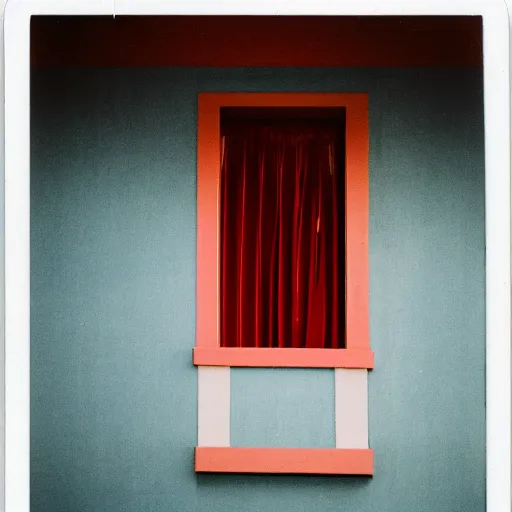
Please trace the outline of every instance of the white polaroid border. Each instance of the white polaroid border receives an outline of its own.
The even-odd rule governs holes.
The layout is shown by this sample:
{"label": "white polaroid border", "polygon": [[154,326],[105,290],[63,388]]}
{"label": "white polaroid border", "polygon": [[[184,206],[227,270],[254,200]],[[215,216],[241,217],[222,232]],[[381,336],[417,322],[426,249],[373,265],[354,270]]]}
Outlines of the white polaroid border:
{"label": "white polaroid border", "polygon": [[327,0],[226,0],[189,0],[183,3],[160,0],[7,0],[4,16],[5,124],[5,254],[5,318],[5,504],[0,509],[6,512],[29,512],[29,454],[30,398],[29,394],[30,364],[30,277],[29,185],[30,181],[29,79],[30,15],[170,15],[174,14],[307,15],[482,15],[483,21],[484,73],[486,240],[486,302],[487,512],[509,512],[511,505],[511,340],[510,175],[510,151],[509,18],[505,0],[346,0],[342,2]]}

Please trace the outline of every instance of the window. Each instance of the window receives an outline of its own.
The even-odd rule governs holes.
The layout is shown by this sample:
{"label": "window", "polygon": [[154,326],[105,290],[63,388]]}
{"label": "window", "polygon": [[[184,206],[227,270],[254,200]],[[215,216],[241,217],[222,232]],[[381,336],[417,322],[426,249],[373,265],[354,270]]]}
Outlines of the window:
{"label": "window", "polygon": [[[198,183],[197,300],[195,364],[215,366],[272,366],[346,368],[373,368],[373,354],[369,346],[368,305],[368,122],[366,94],[261,93],[206,93],[200,95],[198,109]],[[333,171],[337,189],[329,198],[337,200],[318,223],[318,205],[314,201],[308,210],[310,232],[305,242],[301,241],[308,263],[303,269],[294,268],[279,277],[277,256],[257,261],[257,254],[268,254],[269,232],[258,242],[258,220],[253,212],[262,211],[258,205],[245,206],[249,225],[241,225],[243,204],[239,189],[244,185],[240,167],[247,158],[246,186],[255,187],[256,165],[263,165],[262,156],[256,164],[255,141],[275,137],[289,137],[280,150],[290,152],[298,137],[310,139],[302,144],[304,150],[316,152],[325,172]],[[295,228],[299,218],[293,218],[293,198],[298,188],[287,196],[288,225],[281,230],[289,239],[277,248],[288,252],[280,264],[294,266],[295,256],[291,252],[300,246],[287,231]],[[277,188],[269,186],[267,196],[254,193],[245,196],[252,202],[262,200],[275,209]],[[312,315],[310,334],[303,326],[293,334],[293,308],[300,312],[299,316]],[[246,237],[243,259],[236,253],[242,230]],[[308,191],[311,201],[321,184],[301,188]],[[308,278],[325,284],[313,290],[307,283]],[[296,157],[288,154],[283,158],[292,168],[296,163]],[[276,299],[280,278],[285,280],[282,297]],[[248,146],[251,140],[253,155],[246,154],[239,144]],[[267,146],[277,152],[276,142],[267,142]],[[282,303],[276,305],[262,304],[271,299]],[[325,237],[315,233],[317,228],[326,230]],[[260,276],[255,280],[258,264],[261,268]],[[248,266],[240,271],[240,264],[246,261]],[[299,273],[300,282],[290,283]],[[265,249],[257,248],[259,242],[267,245]],[[257,313],[256,300],[262,305]],[[272,220],[268,229],[276,229]],[[331,266],[325,263],[328,254]],[[320,290],[319,298],[313,295]]]}
{"label": "window", "polygon": [[344,348],[344,216],[343,201],[344,163],[344,109],[318,109],[300,108],[248,109],[222,108],[221,112],[220,241],[220,347]]}
{"label": "window", "polygon": [[[367,370],[373,368],[373,354],[369,345],[368,306],[368,105],[367,94],[239,93],[206,93],[199,96],[198,110],[197,241],[197,287],[196,342],[192,359],[198,368],[198,445],[195,451],[196,472],[300,473],[373,475],[373,452],[368,446],[368,423]],[[230,443],[230,367],[300,367],[334,369],[336,434],[335,447],[325,449],[232,447]]]}

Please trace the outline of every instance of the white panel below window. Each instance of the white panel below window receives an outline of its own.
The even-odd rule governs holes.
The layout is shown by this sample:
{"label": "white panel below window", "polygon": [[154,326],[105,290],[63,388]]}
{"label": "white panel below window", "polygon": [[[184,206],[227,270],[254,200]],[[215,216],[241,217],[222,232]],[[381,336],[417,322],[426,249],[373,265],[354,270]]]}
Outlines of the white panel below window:
{"label": "white panel below window", "polygon": [[230,367],[220,367],[200,366],[198,369],[198,446],[219,447],[226,447],[230,446]]}
{"label": "white panel below window", "polygon": [[336,448],[369,448],[368,433],[368,371],[365,369],[341,369],[335,369],[335,420]]}

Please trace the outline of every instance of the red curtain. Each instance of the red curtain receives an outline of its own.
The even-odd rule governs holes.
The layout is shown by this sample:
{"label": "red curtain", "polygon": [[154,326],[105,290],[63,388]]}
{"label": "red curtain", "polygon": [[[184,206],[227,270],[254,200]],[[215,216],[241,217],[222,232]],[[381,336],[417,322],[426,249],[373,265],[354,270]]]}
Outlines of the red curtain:
{"label": "red curtain", "polygon": [[343,178],[338,173],[341,143],[339,126],[329,122],[281,124],[243,123],[231,123],[223,128],[221,159],[221,347],[238,347],[342,348],[343,344],[342,319],[339,306],[344,294],[343,255],[343,240],[342,195]]}

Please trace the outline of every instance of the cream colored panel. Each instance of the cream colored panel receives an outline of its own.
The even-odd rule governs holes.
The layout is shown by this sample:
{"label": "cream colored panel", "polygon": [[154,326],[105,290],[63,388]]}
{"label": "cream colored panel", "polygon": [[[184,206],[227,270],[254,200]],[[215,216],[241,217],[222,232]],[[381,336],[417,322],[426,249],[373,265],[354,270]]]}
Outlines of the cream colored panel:
{"label": "cream colored panel", "polygon": [[368,448],[368,371],[365,369],[335,369],[335,418],[336,448]]}
{"label": "cream colored panel", "polygon": [[198,446],[222,447],[226,447],[230,446],[230,367],[221,367],[199,366],[198,369]]}

